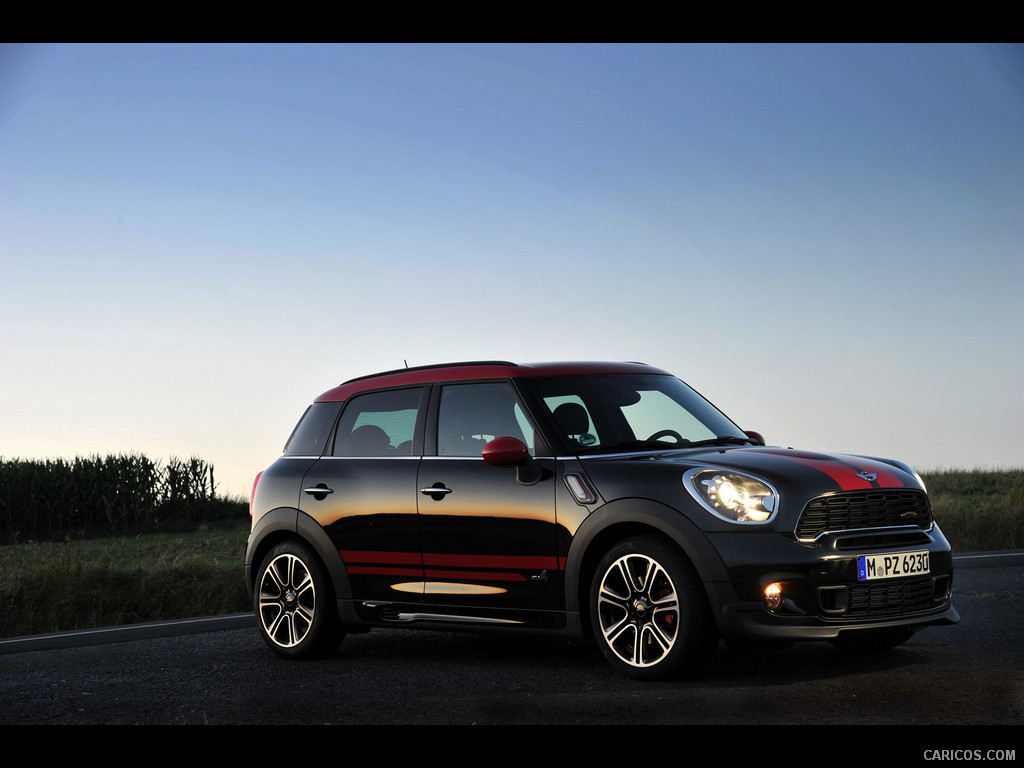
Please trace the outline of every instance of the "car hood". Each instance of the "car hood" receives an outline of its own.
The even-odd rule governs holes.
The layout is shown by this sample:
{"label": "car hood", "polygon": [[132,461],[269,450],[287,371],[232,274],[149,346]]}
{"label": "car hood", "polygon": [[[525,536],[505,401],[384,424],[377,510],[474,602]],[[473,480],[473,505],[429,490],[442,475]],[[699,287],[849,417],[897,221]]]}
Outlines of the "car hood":
{"label": "car hood", "polygon": [[883,459],[853,455],[817,453],[777,447],[741,447],[727,450],[703,451],[697,456],[677,457],[689,464],[706,462],[717,466],[730,467],[764,475],[768,479],[800,475],[810,485],[827,485],[829,491],[847,491],[886,488],[904,488],[923,489],[920,480],[910,468],[898,462]]}
{"label": "car hood", "polygon": [[837,492],[894,489],[924,490],[923,485],[913,470],[899,462],[869,457],[811,452],[778,447],[753,446],[749,447],[717,447],[705,449],[685,449],[625,455],[585,457],[583,464],[606,500],[639,496],[661,499],[670,503],[682,485],[678,480],[686,470],[705,467],[745,472],[767,481],[779,492],[784,506],[791,512],[799,511],[813,497]]}

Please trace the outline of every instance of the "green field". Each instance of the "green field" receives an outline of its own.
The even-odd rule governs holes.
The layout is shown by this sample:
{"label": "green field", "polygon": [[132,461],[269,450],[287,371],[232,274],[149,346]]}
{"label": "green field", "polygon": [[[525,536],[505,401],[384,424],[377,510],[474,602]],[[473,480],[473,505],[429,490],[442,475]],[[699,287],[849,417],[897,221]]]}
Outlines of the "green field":
{"label": "green field", "polygon": [[[215,521],[194,524],[192,530],[150,533],[119,533],[82,537],[66,536],[63,541],[43,542],[16,539],[0,549],[0,638],[115,625],[242,612],[250,609],[243,584],[242,568],[249,521],[244,500],[217,499]],[[935,517],[956,552],[981,551],[1024,548],[1024,470],[973,471],[947,470],[922,473],[931,496]],[[192,507],[190,515],[200,514]]]}
{"label": "green field", "polygon": [[59,542],[29,542],[0,547],[0,637],[6,637],[240,612],[250,609],[243,581],[243,566],[249,519],[247,513],[235,526],[208,527],[189,533],[140,534]]}

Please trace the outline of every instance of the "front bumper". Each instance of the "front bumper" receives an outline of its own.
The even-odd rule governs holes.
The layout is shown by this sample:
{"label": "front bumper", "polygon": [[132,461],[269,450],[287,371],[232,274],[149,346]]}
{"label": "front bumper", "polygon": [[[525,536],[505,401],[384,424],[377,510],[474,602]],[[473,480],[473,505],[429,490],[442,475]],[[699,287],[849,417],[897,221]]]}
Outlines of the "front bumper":
{"label": "front bumper", "polygon": [[[728,581],[705,583],[722,636],[786,640],[829,640],[849,632],[896,627],[917,628],[930,625],[956,623],[960,618],[951,601],[953,568],[951,548],[936,525],[926,531],[913,527],[851,532],[821,537],[814,542],[800,542],[789,536],[771,532],[743,534],[706,534],[725,564]],[[857,562],[858,555],[904,552],[929,552],[929,573],[865,581],[858,579]],[[771,609],[764,596],[765,587],[772,583],[781,585],[781,602]]]}

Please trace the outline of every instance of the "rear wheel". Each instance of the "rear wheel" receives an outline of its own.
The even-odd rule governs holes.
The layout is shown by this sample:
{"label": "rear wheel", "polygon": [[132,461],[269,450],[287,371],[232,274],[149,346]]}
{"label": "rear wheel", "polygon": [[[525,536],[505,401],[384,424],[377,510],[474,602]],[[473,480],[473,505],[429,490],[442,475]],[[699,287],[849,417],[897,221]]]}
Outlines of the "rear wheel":
{"label": "rear wheel", "polygon": [[317,657],[331,653],[344,637],[330,581],[325,568],[312,550],[302,542],[290,541],[278,545],[268,553],[261,564],[254,594],[254,608],[260,633],[269,648],[279,656],[296,659]]}
{"label": "rear wheel", "polygon": [[595,637],[603,654],[613,667],[632,677],[651,680],[670,678],[692,670],[713,646],[716,639],[705,598],[696,573],[677,548],[658,536],[644,536],[622,542],[607,553],[599,565],[591,586],[590,607],[591,622]]}

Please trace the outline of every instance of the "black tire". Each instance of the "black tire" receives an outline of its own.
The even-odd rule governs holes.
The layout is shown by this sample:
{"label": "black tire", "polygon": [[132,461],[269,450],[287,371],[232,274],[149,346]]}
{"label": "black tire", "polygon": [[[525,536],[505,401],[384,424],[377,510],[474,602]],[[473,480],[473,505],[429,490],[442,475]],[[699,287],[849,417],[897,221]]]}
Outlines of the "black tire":
{"label": "black tire", "polygon": [[856,653],[875,653],[887,651],[905,643],[915,634],[915,629],[907,627],[890,628],[841,633],[837,638],[830,641],[834,646],[844,651]]}
{"label": "black tire", "polygon": [[330,580],[326,570],[316,554],[303,542],[293,540],[275,546],[261,562],[254,591],[254,608],[260,633],[268,647],[279,656],[291,659],[315,658],[328,655],[336,649],[344,636]]}
{"label": "black tire", "polygon": [[594,637],[602,653],[614,668],[633,678],[648,680],[669,679],[693,672],[716,644],[717,637],[700,581],[691,565],[674,545],[659,536],[642,536],[621,542],[610,550],[601,561],[595,573],[590,590],[589,611]]}

